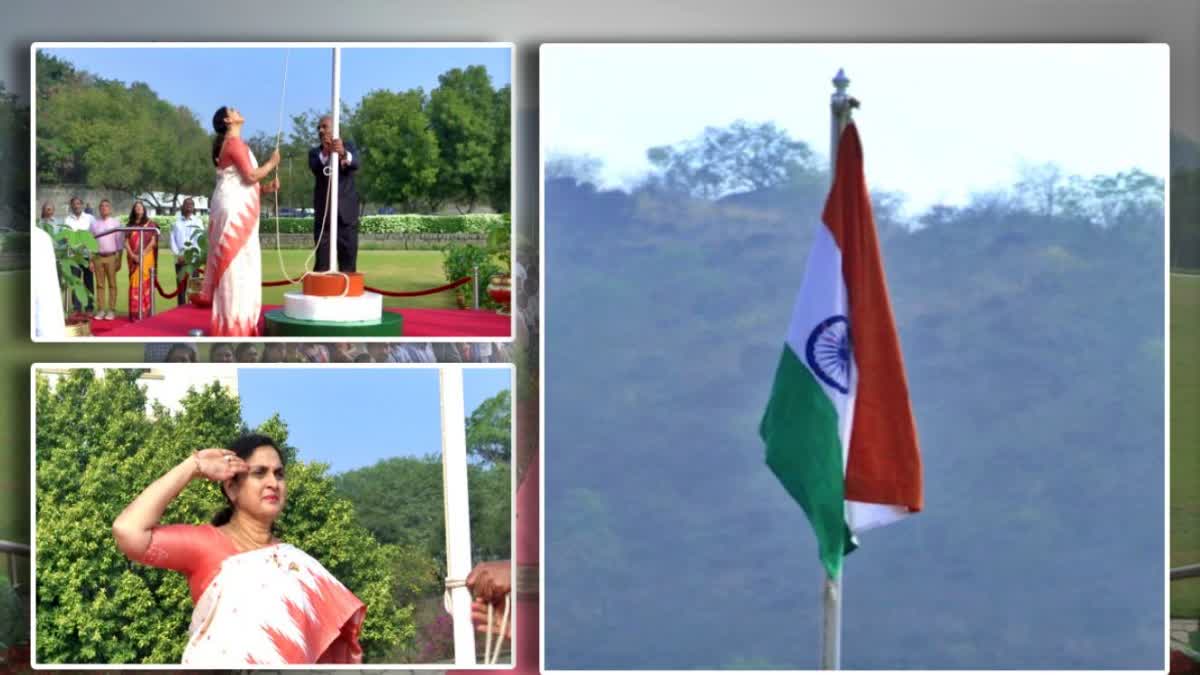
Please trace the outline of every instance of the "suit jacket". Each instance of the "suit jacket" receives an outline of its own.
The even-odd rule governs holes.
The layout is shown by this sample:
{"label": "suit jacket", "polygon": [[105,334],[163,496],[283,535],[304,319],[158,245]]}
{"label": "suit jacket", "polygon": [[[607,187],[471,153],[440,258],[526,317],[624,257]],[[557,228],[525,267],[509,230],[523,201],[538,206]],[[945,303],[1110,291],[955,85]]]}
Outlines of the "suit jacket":
{"label": "suit jacket", "polygon": [[[357,226],[359,215],[359,203],[355,182],[355,175],[359,167],[360,159],[359,153],[352,143],[343,139],[343,145],[351,157],[351,162],[339,169],[338,200],[339,226]],[[313,206],[315,214],[314,231],[319,228],[324,219],[329,179],[324,173],[325,166],[320,159],[321,148],[318,146],[310,149],[309,156],[310,169],[316,178],[313,199]]]}

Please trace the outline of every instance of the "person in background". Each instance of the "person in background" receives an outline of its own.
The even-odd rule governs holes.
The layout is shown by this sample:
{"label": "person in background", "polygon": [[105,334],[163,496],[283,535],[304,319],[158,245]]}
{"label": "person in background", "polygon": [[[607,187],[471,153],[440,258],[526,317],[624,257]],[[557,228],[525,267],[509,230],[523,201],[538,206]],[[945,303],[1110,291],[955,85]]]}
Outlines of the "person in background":
{"label": "person in background", "polygon": [[[64,225],[72,230],[81,231],[90,231],[94,218],[89,212],[85,212],[82,200],[77,196],[73,196],[69,203],[70,211],[64,219]],[[88,304],[85,309],[78,299],[72,295],[72,306],[75,311],[84,311],[90,315],[94,310],[94,276],[92,270],[86,267],[79,272],[88,293]]]}
{"label": "person in background", "polygon": [[306,358],[308,362],[315,363],[326,363],[330,362],[329,352],[324,345],[312,343],[303,343],[300,349],[300,353]]}
{"label": "person in background", "polygon": [[84,208],[84,212],[90,216],[94,216],[96,214],[95,213],[89,201]]}
{"label": "person in background", "polygon": [[254,363],[258,361],[258,350],[255,344],[251,343],[243,343],[237,346],[235,354],[236,361],[240,363]]}
{"label": "person in background", "polygon": [[197,363],[197,354],[195,348],[189,344],[174,344],[168,352],[166,356],[165,362],[170,363]]}
{"label": "person in background", "polygon": [[356,363],[373,363],[374,361],[368,352],[363,352],[354,357],[353,361]]}
{"label": "person in background", "polygon": [[432,343],[414,343],[404,346],[409,354],[411,362],[429,363],[433,363],[437,362],[437,357],[434,351]]}
{"label": "person in background", "polygon": [[355,356],[353,345],[349,343],[335,343],[331,357],[331,361],[337,363],[349,363],[354,362]]}
{"label": "person in background", "polygon": [[131,321],[152,314],[155,293],[154,282],[158,239],[157,226],[149,218],[145,205],[140,199],[133,203],[127,222],[127,227],[156,228],[151,231],[131,231],[125,242],[125,250],[129,266],[129,313]]}
{"label": "person in background", "polygon": [[116,318],[115,308],[117,296],[117,274],[121,266],[120,252],[124,240],[120,221],[112,215],[112,204],[107,198],[99,202],[100,218],[94,219],[89,229],[96,238],[98,248],[91,261],[90,266],[95,278],[97,312],[95,318],[101,320],[111,320]]}
{"label": "person in background", "polygon": [[280,363],[286,361],[286,353],[285,344],[281,343],[265,343],[263,347],[261,362],[266,363]]}
{"label": "person in background", "polygon": [[52,235],[57,233],[58,228],[62,225],[55,216],[55,207],[52,202],[48,201],[42,205],[38,223],[45,230]]}
{"label": "person in background", "polygon": [[451,343],[435,343],[433,347],[436,362],[445,363],[460,363],[465,360],[460,351],[458,345]]}
{"label": "person in background", "polygon": [[303,345],[296,343],[286,343],[284,361],[288,363],[304,363],[309,362],[307,358],[302,352]]}
{"label": "person in background", "polygon": [[369,343],[366,345],[367,353],[373,362],[380,363],[392,363],[396,362],[391,353],[390,346],[388,343]]}
{"label": "person in background", "polygon": [[[184,284],[183,273],[183,253],[185,249],[197,246],[197,240],[202,233],[204,226],[199,216],[195,212],[193,199],[189,197],[184,200],[182,207],[171,230],[170,247],[174,257],[175,275],[177,286]],[[177,302],[180,307],[187,302],[187,293],[185,288],[177,296]]]}
{"label": "person in background", "polygon": [[210,346],[209,355],[209,361],[212,363],[235,363],[233,345],[222,343],[217,343]]}

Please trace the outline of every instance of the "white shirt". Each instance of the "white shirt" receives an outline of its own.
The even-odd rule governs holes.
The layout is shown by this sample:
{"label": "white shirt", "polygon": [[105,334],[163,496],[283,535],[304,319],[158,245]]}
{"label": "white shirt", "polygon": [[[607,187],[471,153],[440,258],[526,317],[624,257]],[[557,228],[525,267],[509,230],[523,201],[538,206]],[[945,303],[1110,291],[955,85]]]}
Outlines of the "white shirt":
{"label": "white shirt", "polygon": [[203,231],[203,224],[198,214],[194,213],[191,218],[185,218],[182,213],[177,215],[176,221],[171,231],[170,246],[172,252],[178,260],[183,251],[189,244],[193,244]]}
{"label": "white shirt", "polygon": [[32,320],[35,337],[56,339],[65,337],[65,320],[62,294],[59,283],[56,258],[53,241],[50,235],[40,228],[31,228],[31,257],[33,298],[32,309],[33,315]]}
{"label": "white shirt", "polygon": [[82,211],[79,216],[75,216],[74,213],[69,213],[64,219],[64,225],[72,230],[85,231],[90,231],[92,225],[95,219],[92,215]]}

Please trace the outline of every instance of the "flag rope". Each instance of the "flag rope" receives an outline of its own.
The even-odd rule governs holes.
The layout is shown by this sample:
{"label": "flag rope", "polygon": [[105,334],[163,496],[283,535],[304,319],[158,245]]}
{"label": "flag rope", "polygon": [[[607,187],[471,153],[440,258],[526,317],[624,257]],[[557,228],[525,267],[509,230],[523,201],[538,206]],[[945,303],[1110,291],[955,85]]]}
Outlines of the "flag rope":
{"label": "flag rope", "polygon": [[[283,261],[280,228],[279,203],[279,189],[274,190],[274,213],[277,256],[281,271],[288,283],[299,283],[308,275],[316,273],[310,266],[314,259],[324,234],[325,226],[330,216],[329,211],[332,189],[332,183],[327,180],[327,185],[323,218],[314,245],[302,266],[303,272],[299,278],[293,279],[288,272]],[[280,99],[276,143],[277,153],[281,146],[282,128],[286,97],[288,68],[290,59],[290,48],[285,51],[285,56]],[[349,275],[340,271],[334,273],[342,277],[344,282],[343,291],[339,297],[347,297],[350,287],[350,280]],[[330,167],[326,166],[324,172],[327,177],[331,174]],[[279,176],[279,167],[276,166],[276,180]]]}

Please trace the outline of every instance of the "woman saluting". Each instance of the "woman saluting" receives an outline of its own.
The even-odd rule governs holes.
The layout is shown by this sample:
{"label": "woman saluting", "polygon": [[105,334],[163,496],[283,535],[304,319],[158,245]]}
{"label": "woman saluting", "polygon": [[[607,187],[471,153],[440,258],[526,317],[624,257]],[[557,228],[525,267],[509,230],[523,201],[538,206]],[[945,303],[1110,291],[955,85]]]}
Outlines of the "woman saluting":
{"label": "woman saluting", "polygon": [[[192,454],[145,489],[118,517],[112,527],[118,547],[130,560],[185,573],[195,605],[182,664],[228,667],[239,664],[361,663],[362,653],[358,638],[366,610],[365,605],[311,556],[275,537],[273,528],[286,503],[287,487],[283,457],[272,439],[258,434],[240,437],[229,449],[205,449]],[[204,477],[219,482],[229,504],[207,525],[158,525],[167,507],[192,480]]]}

